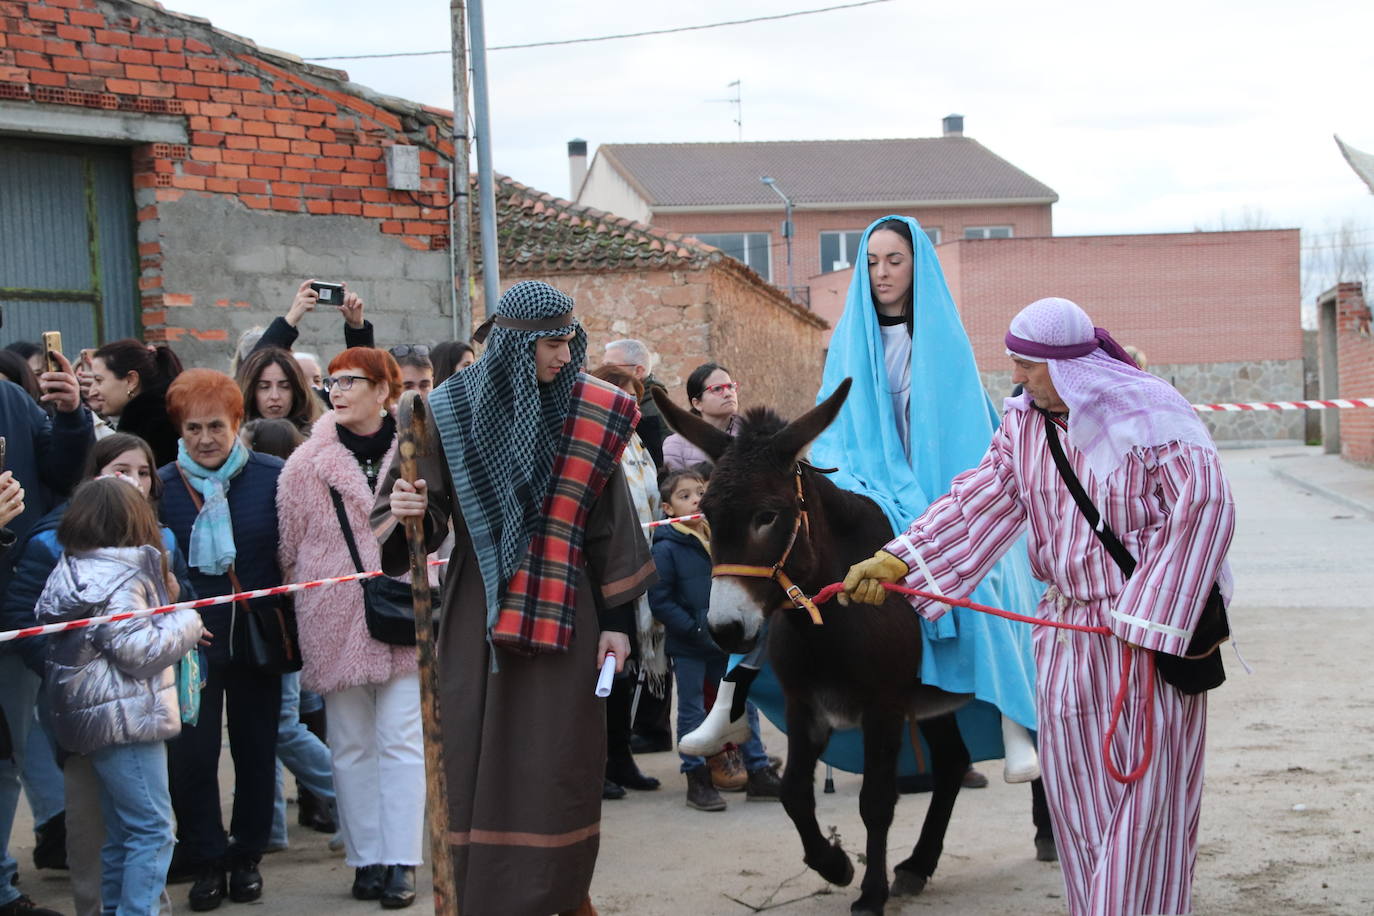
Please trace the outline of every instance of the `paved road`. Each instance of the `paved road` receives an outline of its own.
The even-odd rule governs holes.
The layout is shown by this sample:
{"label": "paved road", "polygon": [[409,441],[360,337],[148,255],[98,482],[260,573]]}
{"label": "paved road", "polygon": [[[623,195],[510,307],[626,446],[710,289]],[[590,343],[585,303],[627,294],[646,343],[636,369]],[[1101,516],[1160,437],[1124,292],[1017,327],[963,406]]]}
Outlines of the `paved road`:
{"label": "paved road", "polygon": [[[1306,447],[1225,452],[1241,521],[1231,556],[1239,586],[1232,616],[1242,649],[1257,673],[1247,677],[1229,654],[1230,682],[1212,698],[1208,770],[1197,886],[1197,912],[1209,914],[1366,914],[1374,912],[1374,725],[1374,624],[1368,611],[1374,583],[1374,519],[1374,473],[1352,470]],[[642,767],[665,782],[665,789],[606,804],[602,853],[593,896],[605,914],[746,914],[776,903],[779,914],[847,914],[855,889],[829,889],[801,865],[800,845],[780,806],[732,800],[728,812],[709,814],[687,810],[673,754],[642,756]],[[1058,866],[1033,862],[1028,790],[994,781],[990,788],[961,795],[939,873],[923,897],[890,907],[888,912],[1036,916],[1064,912]],[[253,913],[371,912],[377,907],[347,898],[351,873],[318,835],[293,830],[292,849],[265,859],[266,898]],[[857,777],[839,774],[837,794],[819,797],[820,822],[835,827],[851,851],[862,847]],[[892,834],[894,857],[914,843],[925,806],[924,796],[903,796]],[[25,869],[23,887],[41,901],[67,910],[65,879]],[[21,866],[29,861],[27,812],[14,829]],[[178,912],[185,912],[185,885],[174,889]],[[768,743],[781,753],[785,740],[773,731]],[[427,900],[412,913],[433,913]],[[1001,767],[989,762],[985,771],[995,777]],[[1322,493],[1349,496],[1343,504]]]}

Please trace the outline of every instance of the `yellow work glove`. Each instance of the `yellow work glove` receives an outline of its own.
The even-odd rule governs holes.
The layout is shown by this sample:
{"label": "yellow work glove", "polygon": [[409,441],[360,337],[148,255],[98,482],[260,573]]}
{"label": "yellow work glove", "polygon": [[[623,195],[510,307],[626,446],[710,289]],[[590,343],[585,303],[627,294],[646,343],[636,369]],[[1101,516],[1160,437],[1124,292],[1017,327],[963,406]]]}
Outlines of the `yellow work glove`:
{"label": "yellow work glove", "polygon": [[909,572],[908,566],[895,556],[883,550],[878,550],[873,557],[860,562],[851,567],[843,582],[844,591],[842,596],[862,604],[880,605],[885,601],[887,593],[882,587],[882,583],[893,583],[905,578]]}

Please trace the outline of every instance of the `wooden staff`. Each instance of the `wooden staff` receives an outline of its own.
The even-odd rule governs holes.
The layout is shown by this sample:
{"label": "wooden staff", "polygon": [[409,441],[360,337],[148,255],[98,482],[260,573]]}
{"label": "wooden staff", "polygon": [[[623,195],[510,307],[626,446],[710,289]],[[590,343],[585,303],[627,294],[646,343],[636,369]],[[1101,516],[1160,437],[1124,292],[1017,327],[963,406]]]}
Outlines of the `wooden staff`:
{"label": "wooden staff", "polygon": [[[427,797],[427,819],[430,837],[433,890],[436,916],[458,916],[459,912],[452,858],[447,841],[449,809],[446,776],[442,759],[439,701],[439,673],[436,654],[423,518],[405,518],[404,525],[407,538],[416,629]],[[432,445],[426,420],[425,403],[417,391],[403,393],[398,406],[399,451],[402,478],[413,485],[416,480],[418,459],[431,454]]]}

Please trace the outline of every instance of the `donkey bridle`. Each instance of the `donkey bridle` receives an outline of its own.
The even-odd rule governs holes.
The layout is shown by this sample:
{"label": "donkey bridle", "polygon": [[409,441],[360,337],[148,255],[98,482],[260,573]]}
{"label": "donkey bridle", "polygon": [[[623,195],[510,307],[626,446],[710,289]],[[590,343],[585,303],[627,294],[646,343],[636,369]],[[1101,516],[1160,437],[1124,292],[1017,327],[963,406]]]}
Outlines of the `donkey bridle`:
{"label": "donkey bridle", "polygon": [[797,540],[799,534],[804,528],[809,538],[809,521],[802,481],[802,468],[799,462],[795,468],[795,487],[800,511],[795,520],[793,528],[781,557],[771,567],[739,564],[717,564],[712,566],[712,577],[732,576],[746,578],[759,578],[775,581],[783,590],[790,603],[784,603],[779,609],[795,608],[806,610],[813,624],[820,625],[824,622],[816,605],[799,586],[795,584],[783,569]]}

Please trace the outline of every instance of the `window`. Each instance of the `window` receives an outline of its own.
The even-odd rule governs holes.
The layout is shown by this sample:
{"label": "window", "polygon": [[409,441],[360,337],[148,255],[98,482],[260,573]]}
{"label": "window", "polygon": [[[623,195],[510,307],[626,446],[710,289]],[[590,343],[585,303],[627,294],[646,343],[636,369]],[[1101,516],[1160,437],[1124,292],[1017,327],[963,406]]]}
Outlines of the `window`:
{"label": "window", "polygon": [[771,282],[771,256],[770,235],[766,233],[698,233],[694,236],[702,242],[720,249],[729,256],[742,262],[755,271],[766,281]]}
{"label": "window", "polygon": [[[858,252],[863,231],[840,232],[833,231],[820,233],[820,264],[822,273],[846,269],[852,266]],[[934,246],[940,243],[941,232],[940,228],[931,228],[921,227]]]}
{"label": "window", "polygon": [[820,233],[820,264],[822,273],[846,269],[852,265],[857,255],[863,231],[840,232],[833,231]]}
{"label": "window", "polygon": [[987,239],[1012,238],[1012,226],[989,226],[987,227],[965,227],[964,234],[964,239]]}

